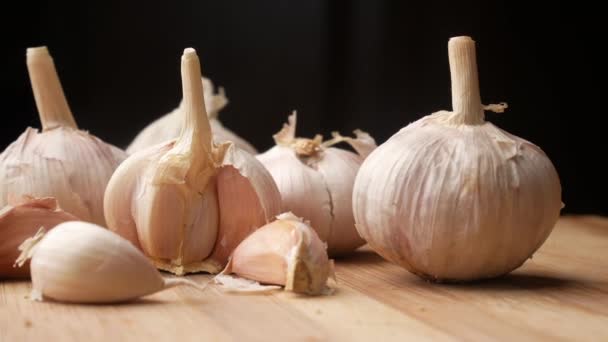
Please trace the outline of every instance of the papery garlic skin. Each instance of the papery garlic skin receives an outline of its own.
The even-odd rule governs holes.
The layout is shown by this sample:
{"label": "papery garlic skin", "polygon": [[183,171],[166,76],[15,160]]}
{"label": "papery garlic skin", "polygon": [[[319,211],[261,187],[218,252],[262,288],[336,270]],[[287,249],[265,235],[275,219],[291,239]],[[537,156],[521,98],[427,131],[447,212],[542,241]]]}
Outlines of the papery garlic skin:
{"label": "papery garlic skin", "polygon": [[[183,125],[182,114],[183,108],[181,103],[176,109],[152,122],[139,133],[127,149],[127,153],[132,154],[143,149],[177,138],[180,134]],[[255,154],[257,153],[256,149],[249,143],[222,125],[218,118],[220,111],[227,105],[228,101],[225,95],[223,88],[219,87],[219,93],[214,94],[214,85],[210,79],[202,77],[204,91],[205,103],[215,144],[219,144],[227,141],[231,141],[240,148],[250,153]]]}
{"label": "papery garlic skin", "polygon": [[164,279],[154,266],[143,254],[128,241],[100,226],[79,221],[61,223],[45,235],[39,234],[23,244],[21,248],[23,252],[20,262],[31,257],[32,299],[50,299],[63,302],[82,303],[111,303],[128,301],[157,292],[169,287],[182,284],[198,287],[200,286],[185,280]]}
{"label": "papery garlic skin", "polygon": [[16,268],[12,266],[19,255],[18,246],[26,239],[32,236],[42,227],[48,230],[63,222],[77,220],[79,219],[73,215],[62,210],[57,205],[55,198],[37,198],[25,197],[0,209],[0,278],[20,278],[29,277],[30,273],[29,267],[29,263],[22,267]]}
{"label": "papery garlic skin", "polygon": [[27,57],[31,80],[43,128],[42,132],[28,127],[25,132],[0,155],[0,207],[7,205],[10,197],[30,196],[37,197],[54,197],[62,209],[86,221],[104,225],[103,198],[106,185],[115,169],[126,156],[125,152],[100,140],[87,132],[78,130],[64,96],[52,60],[46,48],[28,48]]}
{"label": "papery garlic skin", "polygon": [[368,156],[357,175],[353,195],[353,205],[357,230],[373,249],[385,258],[422,277],[440,281],[463,281],[494,277],[510,272],[524,263],[544,242],[552,230],[559,216],[562,205],[560,180],[554,166],[541,149],[529,142],[506,132],[483,120],[483,107],[479,99],[474,49],[474,43],[468,36],[450,39],[450,63],[452,71],[454,112],[442,111],[425,117],[402,129]]}
{"label": "papery garlic skin", "polygon": [[[360,238],[354,226],[354,220],[352,212],[352,191],[355,177],[360,165],[365,157],[375,146],[374,139],[362,131],[356,131],[357,139],[342,137],[335,133],[335,139],[322,143],[320,138],[312,139],[295,138],[296,112],[289,117],[289,122],[275,137],[277,145],[257,157],[272,175],[282,195],[282,211],[290,211],[309,220],[321,239],[327,242],[329,255],[347,254],[364,244],[364,240]],[[329,146],[342,141],[352,144],[359,154]]]}
{"label": "papery garlic skin", "polygon": [[[284,213],[277,216],[277,220],[270,223],[255,231],[239,244],[233,253],[229,263],[223,273],[228,274],[233,273],[246,278],[266,284],[284,285],[286,290],[306,294],[322,294],[327,288],[327,281],[333,266],[327,255],[326,246],[309,224],[291,213]],[[223,277],[219,275],[215,281],[227,285]],[[264,289],[255,286],[255,290]]]}
{"label": "papery garlic skin", "polygon": [[109,229],[128,239],[151,259],[158,268],[182,275],[186,273],[203,271],[217,273],[224,267],[232,250],[252,231],[270,221],[280,211],[280,195],[270,175],[254,157],[238,148],[230,141],[217,147],[212,141],[209,121],[205,111],[199,61],[194,49],[186,49],[182,58],[182,75],[184,98],[182,116],[182,130],[178,138],[134,153],[117,169],[108,185],[105,196],[105,211]]}

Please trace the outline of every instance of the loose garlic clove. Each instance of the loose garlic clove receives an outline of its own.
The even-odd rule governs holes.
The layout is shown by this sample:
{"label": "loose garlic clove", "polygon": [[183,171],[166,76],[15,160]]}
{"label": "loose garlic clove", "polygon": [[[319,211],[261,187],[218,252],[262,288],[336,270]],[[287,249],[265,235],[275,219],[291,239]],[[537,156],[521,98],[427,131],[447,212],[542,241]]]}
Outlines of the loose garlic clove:
{"label": "loose garlic clove", "polygon": [[96,225],[80,221],[73,221],[60,224],[46,234],[42,229],[33,237],[25,241],[20,247],[22,253],[16,263],[20,266],[31,257],[32,299],[40,300],[47,299],[65,302],[78,303],[111,303],[128,301],[179,285],[187,285],[201,290],[205,288],[187,279],[164,279],[149,260],[128,241],[108,230]]}
{"label": "loose garlic clove", "polygon": [[63,222],[77,220],[78,218],[64,211],[59,208],[55,199],[50,197],[44,198],[34,198],[25,196],[16,202],[11,199],[10,204],[0,210],[0,278],[17,278],[29,277],[29,263],[22,267],[14,269],[13,264],[19,255],[18,246],[27,238],[33,235],[42,227],[48,230]]}
{"label": "loose garlic clove", "polygon": [[[177,138],[180,134],[183,124],[183,101],[177,108],[151,123],[138,134],[127,149],[127,153],[131,154],[155,145]],[[219,93],[214,94],[214,85],[210,79],[202,77],[204,92],[205,106],[207,110],[214,142],[218,144],[228,141],[232,142],[241,149],[253,154],[257,153],[256,149],[248,142],[230,130],[223,126],[219,119],[219,113],[228,103],[223,87],[219,87]]]}
{"label": "loose garlic clove", "polygon": [[103,196],[106,185],[115,169],[126,156],[124,152],[113,146],[106,143],[84,131],[78,130],[59,81],[53,61],[46,47],[27,48],[27,65],[43,129],[40,133],[35,129],[29,128],[0,155],[0,207],[7,205],[10,196],[19,197],[23,195],[37,197],[54,197],[62,209],[84,220],[103,225],[105,223],[103,209]]}
{"label": "loose garlic clove", "polygon": [[[357,229],[372,248],[385,258],[402,266],[416,274],[432,280],[463,281],[500,276],[518,268],[541,246],[552,230],[559,216],[562,205],[560,180],[554,166],[540,148],[527,141],[510,134],[485,121],[479,90],[474,41],[468,37],[451,38],[448,45],[452,84],[453,112],[441,111],[425,117],[402,129],[374,151],[363,164],[356,179],[353,195],[353,205]],[[493,105],[484,108],[502,110],[506,105]]]}
{"label": "loose garlic clove", "polygon": [[283,213],[274,221],[257,230],[239,244],[233,253],[228,265],[221,275],[216,276],[215,281],[223,285],[227,290],[248,291],[262,291],[276,288],[275,286],[265,287],[255,282],[239,281],[227,275],[233,273],[245,278],[265,284],[272,284],[284,286],[286,290],[301,293],[315,295],[323,293],[327,290],[327,281],[330,274],[333,270],[333,263],[328,258],[325,245],[308,223],[290,213]]}
{"label": "loose garlic clove", "polygon": [[[309,220],[322,240],[327,241],[329,254],[333,256],[348,253],[363,245],[364,241],[359,236],[355,228],[352,210],[352,189],[356,174],[363,160],[375,147],[375,140],[366,133],[356,130],[357,139],[343,137],[335,132],[333,139],[322,143],[321,135],[311,139],[295,138],[296,115],[294,111],[281,131],[274,136],[277,145],[266,152],[257,156],[272,175],[281,193],[283,206],[282,211],[290,211]],[[357,154],[330,146],[341,142],[347,142],[359,153]]]}
{"label": "loose garlic clove", "polygon": [[152,259],[157,267],[180,275],[190,272],[204,271],[216,273],[223,269],[234,247],[256,228],[268,223],[280,210],[280,195],[270,175],[256,159],[230,142],[215,146],[212,142],[209,120],[205,108],[198,56],[193,49],[186,49],[182,58],[182,78],[184,95],[182,116],[183,128],[179,138],[134,153],[118,168],[109,183],[105,194],[105,211],[109,228],[130,241]]}

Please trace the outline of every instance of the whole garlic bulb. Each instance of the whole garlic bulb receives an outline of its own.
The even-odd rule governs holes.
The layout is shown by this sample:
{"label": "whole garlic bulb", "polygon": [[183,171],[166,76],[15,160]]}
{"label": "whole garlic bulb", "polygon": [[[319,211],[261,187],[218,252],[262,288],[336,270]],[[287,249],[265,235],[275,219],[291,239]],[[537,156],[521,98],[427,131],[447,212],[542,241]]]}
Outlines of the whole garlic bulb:
{"label": "whole garlic bulb", "polygon": [[[210,79],[202,77],[205,104],[209,118],[214,141],[216,143],[231,141],[239,148],[253,154],[257,153],[256,149],[248,142],[230,130],[223,126],[218,117],[221,110],[228,104],[228,100],[222,87],[219,87],[219,93],[215,93],[214,85]],[[139,133],[128,147],[126,151],[130,154],[160,143],[177,138],[181,131],[183,123],[182,117],[184,109],[183,102],[176,109],[152,122]]]}
{"label": "whole garlic bulb", "polygon": [[185,284],[203,291],[204,287],[186,279],[180,278],[163,278],[150,261],[128,241],[100,226],[80,221],[72,221],[59,224],[47,234],[41,228],[36,235],[23,242],[19,248],[22,252],[15,264],[21,266],[30,258],[32,284],[31,299],[42,301],[46,299],[74,303],[112,303],[128,301],[172,287]]}
{"label": "whole garlic bulb", "polygon": [[[289,211],[310,221],[320,238],[328,243],[328,254],[335,255],[351,252],[364,243],[355,229],[352,208],[352,192],[355,176],[363,160],[376,146],[373,138],[366,133],[359,130],[355,131],[356,139],[341,136],[336,132],[333,139],[323,142],[321,136],[317,135],[314,139],[296,138],[296,115],[294,111],[280,132],[273,136],[277,145],[257,157],[272,175],[281,193],[283,212]],[[348,142],[359,154],[331,146],[340,142]]]}
{"label": "whole garlic bulb", "polygon": [[42,132],[28,127],[23,134],[0,155],[0,207],[7,205],[10,197],[18,198],[24,195],[35,197],[54,197],[61,208],[82,220],[104,225],[103,198],[106,185],[115,169],[126,156],[125,152],[84,131],[78,129],[65,97],[52,59],[46,47],[27,48],[27,65],[34,94],[42,125]]}
{"label": "whole garlic bulb", "polygon": [[270,174],[252,155],[227,142],[217,146],[212,141],[209,120],[205,110],[199,60],[195,50],[188,47],[182,57],[182,75],[183,93],[182,130],[178,138],[134,153],[117,169],[108,185],[105,196],[105,211],[108,227],[129,240],[151,258],[157,267],[180,275],[189,272],[205,271],[215,273],[220,271],[226,264],[233,249],[254,230],[272,220],[280,211],[280,195]]}
{"label": "whole garlic bulb", "polygon": [[539,147],[500,129],[484,120],[484,109],[499,111],[507,105],[482,106],[480,99],[474,41],[468,37],[454,37],[448,43],[452,85],[453,111],[441,111],[425,117],[405,127],[371,153],[361,167],[354,186],[353,205],[357,229],[372,248],[385,258],[424,278],[441,281],[465,281],[502,275],[519,267],[541,246],[552,230],[559,216],[561,207],[561,187],[557,172],[551,162]]}

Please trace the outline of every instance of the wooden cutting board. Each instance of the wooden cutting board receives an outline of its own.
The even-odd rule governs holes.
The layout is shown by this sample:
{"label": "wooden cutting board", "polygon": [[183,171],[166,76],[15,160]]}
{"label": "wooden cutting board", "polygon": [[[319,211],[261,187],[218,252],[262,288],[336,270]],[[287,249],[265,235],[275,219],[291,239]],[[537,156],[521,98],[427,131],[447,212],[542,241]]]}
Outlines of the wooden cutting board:
{"label": "wooden cutting board", "polygon": [[[96,306],[33,302],[25,298],[30,288],[29,282],[0,282],[0,341],[170,341],[326,341],[347,341],[462,340],[577,340],[608,341],[608,219],[596,217],[564,217],[539,252],[520,269],[501,279],[466,285],[441,285],[428,283],[385,261],[365,248],[349,258],[337,261],[337,290],[333,296],[303,297],[281,292],[263,295],[237,295],[224,293],[214,286],[202,293],[189,288],[174,288],[129,304]],[[205,274],[189,277],[200,283],[210,278]]]}

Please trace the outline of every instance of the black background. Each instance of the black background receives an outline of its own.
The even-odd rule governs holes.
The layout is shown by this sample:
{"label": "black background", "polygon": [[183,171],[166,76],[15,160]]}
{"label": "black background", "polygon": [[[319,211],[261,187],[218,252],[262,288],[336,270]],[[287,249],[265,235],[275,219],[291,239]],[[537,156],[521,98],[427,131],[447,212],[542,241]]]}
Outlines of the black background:
{"label": "black background", "polygon": [[53,55],[69,101],[80,127],[124,148],[140,129],[153,119],[177,106],[180,98],[179,60],[184,47],[196,47],[202,62],[203,73],[226,89],[230,102],[221,115],[222,122],[262,150],[272,146],[272,137],[293,108],[299,112],[298,132],[301,137],[338,130],[347,134],[357,127],[368,131],[381,143],[406,124],[434,111],[451,108],[447,44],[451,36],[470,35],[477,41],[481,90],[484,103],[509,102],[509,110],[502,114],[487,113],[487,119],[506,130],[536,143],[549,155],[558,170],[563,184],[564,212],[608,214],[604,160],[603,91],[595,86],[600,74],[595,62],[605,57],[595,47],[603,43],[597,29],[602,23],[594,18],[594,10],[582,6],[567,10],[558,2],[516,2],[354,1],[346,2],[315,0],[297,1],[193,1],[178,3],[167,1],[128,2],[108,1],[93,3],[30,2],[2,8],[2,51],[0,100],[3,106],[0,145],[3,149],[28,126],[40,127],[25,65],[25,49],[29,46],[47,45]]}

